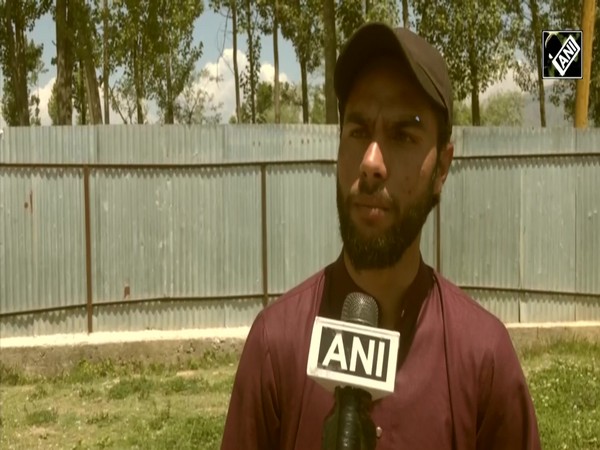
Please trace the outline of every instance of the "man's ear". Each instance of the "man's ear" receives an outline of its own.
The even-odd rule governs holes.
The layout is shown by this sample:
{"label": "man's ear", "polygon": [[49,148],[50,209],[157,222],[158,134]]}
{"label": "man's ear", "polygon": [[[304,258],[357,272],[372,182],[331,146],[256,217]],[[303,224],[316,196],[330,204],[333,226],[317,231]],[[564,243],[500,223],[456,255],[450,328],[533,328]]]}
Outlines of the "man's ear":
{"label": "man's ear", "polygon": [[448,175],[453,158],[454,150],[454,146],[452,142],[448,142],[445,148],[439,153],[438,158],[437,176],[436,176],[434,193],[441,194],[442,188]]}

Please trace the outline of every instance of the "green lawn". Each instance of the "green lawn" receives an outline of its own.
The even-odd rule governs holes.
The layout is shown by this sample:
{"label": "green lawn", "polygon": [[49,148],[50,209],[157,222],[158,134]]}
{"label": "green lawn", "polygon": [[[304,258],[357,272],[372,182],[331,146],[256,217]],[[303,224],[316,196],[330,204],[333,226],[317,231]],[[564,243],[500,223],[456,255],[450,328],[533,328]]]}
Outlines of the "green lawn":
{"label": "green lawn", "polygon": [[[76,369],[59,377],[47,378],[29,378],[0,366],[1,386],[0,449],[218,449],[223,423],[236,364],[236,355],[220,355],[208,354],[202,360],[186,363],[185,367],[142,366],[134,363],[117,365],[109,361],[95,364],[81,362]],[[521,356],[538,414],[544,449],[600,449],[600,379],[600,344],[561,342],[521,352]]]}

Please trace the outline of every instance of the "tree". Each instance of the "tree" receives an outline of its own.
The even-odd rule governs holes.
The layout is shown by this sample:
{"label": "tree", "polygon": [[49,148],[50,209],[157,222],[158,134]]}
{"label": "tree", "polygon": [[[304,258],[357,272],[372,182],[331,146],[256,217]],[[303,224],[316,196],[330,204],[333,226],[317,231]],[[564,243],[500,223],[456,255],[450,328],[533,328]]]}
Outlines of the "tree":
{"label": "tree", "polygon": [[409,11],[408,0],[402,0],[402,7],[403,27],[405,28],[409,28],[410,24],[409,23]]}
{"label": "tree", "polygon": [[280,5],[280,0],[259,0],[256,3],[261,20],[259,25],[260,31],[264,34],[271,34],[273,39],[274,76],[273,90],[274,118],[275,123],[280,123],[280,91],[279,68],[279,62],[278,37],[282,16],[282,9],[285,5]]}
{"label": "tree", "polygon": [[399,21],[399,12],[396,0],[380,0],[376,1],[362,0],[346,0],[339,3],[336,13],[338,43],[339,50],[356,30],[365,23],[374,21],[386,23],[393,27],[397,26]]}
{"label": "tree", "polygon": [[164,123],[174,124],[178,97],[189,83],[195,66],[202,53],[202,42],[194,46],[193,41],[194,23],[203,11],[203,3],[195,0],[190,0],[175,2],[168,0],[156,0],[157,9],[157,26],[158,32],[154,37],[152,44],[154,59],[151,64],[150,94],[155,99],[164,119]]}
{"label": "tree", "polygon": [[232,30],[233,60],[233,69],[235,89],[236,109],[236,119],[235,123],[241,122],[241,110],[240,87],[240,80],[237,56],[237,41],[239,25],[238,15],[239,7],[239,0],[210,0],[210,5],[214,12],[218,12],[222,9],[226,9],[227,11],[226,17],[229,18],[229,13],[231,14]]}
{"label": "tree", "polygon": [[98,40],[92,18],[92,14],[90,6],[85,0],[70,0],[75,9],[74,23],[76,24],[76,41],[79,44],[75,47],[77,56],[80,62],[80,66],[83,71],[82,77],[84,81],[90,117],[89,123],[96,124],[102,124],[102,113],[101,109],[97,76],[96,74],[98,46],[93,44],[99,41]]}
{"label": "tree", "polygon": [[72,125],[72,95],[73,73],[73,45],[74,39],[73,32],[73,11],[69,6],[70,0],[56,0],[56,4],[54,10],[54,16],[56,27],[56,46],[57,52],[56,57],[57,75],[51,98],[54,99],[54,104],[56,115],[52,120],[54,125]]}
{"label": "tree", "polygon": [[[588,114],[592,57],[592,45],[594,34],[594,29],[596,10],[596,0],[583,0],[581,20],[581,29],[583,34],[581,55],[583,68],[582,79],[576,82],[576,90],[575,113],[574,122],[576,127],[581,128],[587,127],[588,119]],[[599,55],[596,51],[595,55]]]}
{"label": "tree", "polygon": [[4,90],[2,101],[2,114],[9,125],[14,126],[26,126],[30,124],[30,106],[35,106],[36,102],[31,103],[28,82],[29,74],[38,68],[43,48],[42,44],[37,46],[32,40],[27,40],[26,31],[32,30],[36,20],[50,8],[50,0],[5,0],[0,3],[0,63],[5,77]]}
{"label": "tree", "polygon": [[111,71],[111,66],[109,57],[110,53],[109,45],[110,27],[110,19],[111,15],[108,6],[108,0],[102,0],[102,23],[103,61],[102,82],[103,90],[104,112],[104,124],[110,124],[110,95],[109,82]]}
{"label": "tree", "polygon": [[58,106],[57,99],[58,95],[57,90],[57,83],[56,80],[51,89],[51,94],[47,106],[49,116],[51,120],[51,125],[59,125]]}
{"label": "tree", "polygon": [[[132,92],[135,98],[135,106],[137,123],[144,123],[147,109],[145,103],[149,95],[150,78],[152,74],[152,64],[154,60],[153,45],[159,31],[157,27],[158,23],[158,3],[150,0],[121,0],[112,4],[116,23],[120,24],[120,30],[114,37],[113,47],[117,64],[123,69],[123,80],[112,89],[112,94],[117,94],[119,98],[115,103],[120,104],[125,98],[129,101]],[[126,90],[119,92],[120,89]]]}
{"label": "tree", "polygon": [[[301,96],[298,87],[290,83],[285,82],[281,84],[281,98],[280,123],[299,123],[301,119],[301,104],[302,106]],[[256,107],[256,123],[275,123],[275,112],[273,91],[274,87],[271,83],[264,81],[257,84]],[[251,120],[251,105],[247,102],[242,102],[242,119],[245,123]],[[232,116],[229,123],[235,123]]]}
{"label": "tree", "polygon": [[[508,92],[501,92],[493,94],[482,103],[481,114],[481,121],[483,126],[521,126],[523,123],[523,114],[525,103],[525,99],[521,91],[510,91]],[[471,111],[468,105],[465,101],[455,101],[453,107],[453,125],[458,126],[469,126],[472,122],[472,116]]]}
{"label": "tree", "polygon": [[459,101],[455,100],[453,103],[453,126],[468,126],[472,123],[471,112],[469,107],[465,101]]}
{"label": "tree", "polygon": [[111,106],[113,110],[117,112],[122,121],[126,124],[141,123],[145,123],[148,111],[148,106],[144,103],[140,112],[139,108],[139,104],[134,84],[131,77],[121,77],[110,90]]}
{"label": "tree", "polygon": [[246,31],[247,36],[248,54],[248,68],[240,75],[240,83],[244,93],[244,102],[249,103],[251,112],[250,119],[250,123],[256,123],[257,116],[256,112],[257,88],[259,80],[261,47],[257,24],[259,22],[258,11],[254,8],[252,0],[245,0],[242,10],[240,27]]}
{"label": "tree", "polygon": [[[600,126],[600,58],[594,56],[600,54],[600,5],[596,5],[596,21],[594,31],[593,47],[591,53],[592,57],[591,64],[591,72],[589,94],[589,105],[588,110],[589,120],[597,126]],[[561,28],[568,29],[578,29],[581,22],[581,0],[574,6],[572,2],[568,0],[552,0],[551,24],[561,24]],[[565,80],[553,84],[550,99],[553,104],[557,106],[562,104],[565,112],[565,119],[572,121],[574,119],[575,107],[576,83],[574,80]]]}
{"label": "tree", "polygon": [[539,103],[540,117],[540,123],[542,127],[546,127],[545,100],[545,89],[543,81],[542,54],[542,45],[541,40],[542,30],[550,29],[549,4],[544,0],[528,0],[523,4],[528,11],[523,11],[524,23],[523,28],[525,32],[517,34],[517,43],[518,47],[523,53],[525,57],[524,61],[517,61],[515,68],[515,82],[524,91],[536,95]]}
{"label": "tree", "polygon": [[325,118],[325,102],[324,85],[320,85],[316,86],[311,86],[310,88],[312,103],[310,114],[310,123],[318,124],[322,124],[326,123]]}
{"label": "tree", "polygon": [[324,39],[325,82],[325,97],[326,123],[330,124],[334,124],[338,123],[338,116],[337,101],[334,86],[334,73],[337,56],[336,23],[335,3],[334,0],[323,0],[323,6],[322,11],[323,17]]}
{"label": "tree", "polygon": [[206,91],[203,84],[209,81],[214,81],[206,70],[199,72],[195,71],[183,91],[177,99],[177,106],[175,109],[175,118],[177,123],[188,124],[217,124],[221,122],[221,116],[218,110],[223,104],[214,104],[214,96]]}
{"label": "tree", "polygon": [[320,14],[315,17],[315,13],[320,7],[320,0],[296,0],[282,4],[282,32],[283,36],[291,41],[294,47],[297,59],[300,66],[302,98],[302,111],[303,123],[308,123],[310,114],[309,101],[309,97],[308,74],[313,72],[319,64],[323,53],[322,38],[323,28]]}
{"label": "tree", "polygon": [[510,92],[503,92],[491,95],[487,100],[483,102],[482,109],[482,125],[487,126],[521,126],[523,122],[524,97],[521,91],[514,91]]}
{"label": "tree", "polygon": [[413,5],[416,18],[416,28],[419,34],[437,46],[445,57],[457,99],[464,100],[469,93],[471,97],[472,125],[481,125],[479,94],[487,89],[493,83],[502,79],[514,60],[514,49],[516,45],[516,37],[521,22],[517,19],[518,13],[511,1],[499,0],[490,0],[483,2],[472,0],[446,0],[434,3],[424,0],[414,0]]}

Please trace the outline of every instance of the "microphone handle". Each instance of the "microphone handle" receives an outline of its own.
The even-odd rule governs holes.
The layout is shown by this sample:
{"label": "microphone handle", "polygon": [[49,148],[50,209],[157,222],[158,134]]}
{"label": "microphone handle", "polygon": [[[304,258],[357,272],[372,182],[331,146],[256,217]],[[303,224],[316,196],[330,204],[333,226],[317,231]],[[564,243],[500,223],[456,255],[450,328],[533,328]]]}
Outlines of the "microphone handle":
{"label": "microphone handle", "polygon": [[370,394],[366,391],[348,386],[344,387],[337,386],[335,390],[335,407],[331,415],[325,420],[322,444],[324,450],[374,450],[376,445],[376,437],[375,426],[370,416],[369,411],[372,399]]}

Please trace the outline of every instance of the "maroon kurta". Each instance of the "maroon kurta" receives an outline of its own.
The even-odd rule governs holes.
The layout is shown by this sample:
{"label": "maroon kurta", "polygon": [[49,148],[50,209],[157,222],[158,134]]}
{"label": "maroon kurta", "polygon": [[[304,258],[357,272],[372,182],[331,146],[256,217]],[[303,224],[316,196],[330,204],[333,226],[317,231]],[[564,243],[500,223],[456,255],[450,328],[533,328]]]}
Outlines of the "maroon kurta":
{"label": "maroon kurta", "polygon": [[[418,274],[404,296],[396,328],[402,334],[394,393],[373,403],[371,414],[374,424],[382,430],[377,443],[377,449],[486,449],[540,449],[536,417],[526,382],[507,330],[500,321],[448,281],[421,262]],[[221,450],[321,449],[322,424],[334,405],[333,395],[305,375],[313,322],[316,315],[339,319],[343,302],[349,292],[363,292],[350,278],[341,255],[337,261],[287,293],[258,315],[251,329],[242,354],[231,397]]]}

